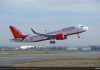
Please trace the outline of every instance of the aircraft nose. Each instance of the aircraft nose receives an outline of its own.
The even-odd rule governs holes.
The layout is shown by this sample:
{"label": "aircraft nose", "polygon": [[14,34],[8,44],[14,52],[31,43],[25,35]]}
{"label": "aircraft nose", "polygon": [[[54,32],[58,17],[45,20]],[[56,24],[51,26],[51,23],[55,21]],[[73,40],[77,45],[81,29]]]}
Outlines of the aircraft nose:
{"label": "aircraft nose", "polygon": [[84,27],[83,30],[86,31],[88,30],[88,27]]}

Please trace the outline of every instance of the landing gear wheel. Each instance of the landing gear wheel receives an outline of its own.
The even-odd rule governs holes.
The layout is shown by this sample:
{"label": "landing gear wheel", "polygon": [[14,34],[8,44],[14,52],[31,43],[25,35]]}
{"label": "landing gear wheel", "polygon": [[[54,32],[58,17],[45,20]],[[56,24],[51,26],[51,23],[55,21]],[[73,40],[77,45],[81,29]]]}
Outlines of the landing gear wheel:
{"label": "landing gear wheel", "polygon": [[50,44],[55,44],[55,41],[50,41]]}
{"label": "landing gear wheel", "polygon": [[55,43],[55,41],[51,41],[53,42],[54,45]]}
{"label": "landing gear wheel", "polygon": [[52,44],[52,41],[50,41],[50,44]]}

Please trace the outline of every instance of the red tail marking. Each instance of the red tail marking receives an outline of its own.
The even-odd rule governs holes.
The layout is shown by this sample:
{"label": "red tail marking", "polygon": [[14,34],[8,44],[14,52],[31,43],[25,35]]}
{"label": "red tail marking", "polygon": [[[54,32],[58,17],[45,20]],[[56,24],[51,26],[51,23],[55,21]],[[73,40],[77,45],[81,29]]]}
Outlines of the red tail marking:
{"label": "red tail marking", "polygon": [[20,38],[24,39],[29,35],[24,35],[17,29],[13,26],[9,26],[13,35],[15,39]]}

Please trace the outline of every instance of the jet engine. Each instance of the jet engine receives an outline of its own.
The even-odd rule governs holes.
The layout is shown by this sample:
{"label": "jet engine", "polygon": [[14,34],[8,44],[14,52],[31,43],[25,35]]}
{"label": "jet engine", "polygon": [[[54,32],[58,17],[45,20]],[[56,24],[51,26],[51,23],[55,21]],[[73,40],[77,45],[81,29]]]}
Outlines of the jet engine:
{"label": "jet engine", "polygon": [[56,40],[62,40],[67,39],[67,36],[63,34],[57,34],[56,36]]}

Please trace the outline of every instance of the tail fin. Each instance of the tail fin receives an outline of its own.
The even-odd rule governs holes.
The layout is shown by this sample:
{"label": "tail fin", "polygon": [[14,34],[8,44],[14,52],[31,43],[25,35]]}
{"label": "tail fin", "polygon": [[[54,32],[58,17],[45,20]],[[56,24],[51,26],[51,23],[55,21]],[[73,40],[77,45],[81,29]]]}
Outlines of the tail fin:
{"label": "tail fin", "polygon": [[9,26],[10,29],[15,39],[20,38],[22,38],[26,35],[24,35],[17,29],[13,26]]}

